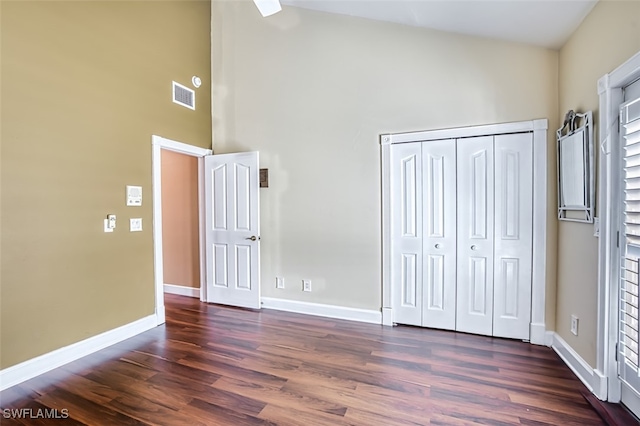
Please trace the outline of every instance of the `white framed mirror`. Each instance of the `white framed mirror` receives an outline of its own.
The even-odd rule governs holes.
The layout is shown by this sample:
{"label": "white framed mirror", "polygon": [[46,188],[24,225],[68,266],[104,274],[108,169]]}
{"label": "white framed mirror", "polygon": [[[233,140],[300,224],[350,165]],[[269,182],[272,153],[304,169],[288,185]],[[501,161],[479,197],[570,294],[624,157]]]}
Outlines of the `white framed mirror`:
{"label": "white framed mirror", "polygon": [[593,142],[592,111],[581,114],[572,110],[567,113],[562,127],[557,130],[558,170],[558,219],[563,220],[590,223],[594,221],[595,190],[595,166]]}

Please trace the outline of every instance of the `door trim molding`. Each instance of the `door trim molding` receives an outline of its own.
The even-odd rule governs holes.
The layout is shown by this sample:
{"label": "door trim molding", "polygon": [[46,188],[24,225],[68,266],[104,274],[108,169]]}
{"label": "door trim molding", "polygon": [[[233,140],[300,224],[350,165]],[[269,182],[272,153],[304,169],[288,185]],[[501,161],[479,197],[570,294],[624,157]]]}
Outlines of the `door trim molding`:
{"label": "door trim molding", "polygon": [[383,289],[382,293],[384,318],[385,325],[393,324],[391,277],[391,229],[390,184],[391,166],[390,145],[399,143],[422,142],[433,140],[527,132],[533,132],[533,240],[532,277],[531,344],[546,345],[545,333],[540,330],[546,330],[545,319],[546,297],[546,275],[547,271],[546,258],[547,232],[547,139],[548,119],[538,119],[536,120],[446,129],[380,135],[382,173],[381,178],[382,192],[381,203],[382,225],[382,273]]}
{"label": "door trim molding", "polygon": [[600,167],[599,178],[598,210],[600,217],[601,228],[598,250],[598,284],[597,305],[598,309],[596,349],[596,370],[608,379],[608,386],[595,395],[600,399],[619,403],[621,396],[621,383],[618,377],[616,354],[616,344],[618,340],[618,318],[619,270],[617,263],[620,254],[616,242],[620,227],[619,220],[620,216],[621,190],[620,186],[621,174],[617,166],[620,162],[620,137],[618,127],[619,113],[618,109],[623,100],[623,88],[640,77],[640,51],[613,71],[601,77],[597,83],[599,98],[599,138],[600,148],[599,163]]}
{"label": "door trim molding", "polygon": [[[201,235],[204,229],[204,211],[202,179],[203,157],[212,154],[212,150],[194,146],[161,137],[156,135],[152,135],[152,186],[153,220],[154,266],[155,310],[157,324],[165,323],[164,290],[162,220],[161,158],[161,150],[163,149],[191,156],[198,157],[199,215],[199,231]],[[204,244],[201,238],[199,247],[200,265],[200,295],[201,301],[206,294],[204,267]]]}

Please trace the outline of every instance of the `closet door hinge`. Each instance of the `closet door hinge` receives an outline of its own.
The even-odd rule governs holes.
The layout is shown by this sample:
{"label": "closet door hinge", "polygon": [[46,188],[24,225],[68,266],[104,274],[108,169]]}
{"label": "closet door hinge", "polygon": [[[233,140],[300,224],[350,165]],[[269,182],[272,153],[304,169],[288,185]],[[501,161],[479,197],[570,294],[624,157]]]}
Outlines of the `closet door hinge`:
{"label": "closet door hinge", "polygon": [[617,363],[618,359],[618,347],[619,343],[616,343],[615,346],[615,360]]}
{"label": "closet door hinge", "polygon": [[620,248],[619,247],[620,232],[618,230],[616,238],[616,247]]}

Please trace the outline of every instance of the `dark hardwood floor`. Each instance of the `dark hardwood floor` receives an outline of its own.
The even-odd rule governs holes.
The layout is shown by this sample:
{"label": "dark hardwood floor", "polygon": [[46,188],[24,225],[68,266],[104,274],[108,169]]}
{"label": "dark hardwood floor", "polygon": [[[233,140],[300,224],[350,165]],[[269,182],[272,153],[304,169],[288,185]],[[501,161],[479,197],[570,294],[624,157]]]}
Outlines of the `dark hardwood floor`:
{"label": "dark hardwood floor", "polygon": [[41,409],[67,410],[68,419],[36,419],[24,420],[0,418],[2,425],[80,424],[99,425],[240,425],[263,424],[296,425],[598,425],[605,424],[581,394],[585,388],[551,349],[516,341],[410,327],[387,327],[265,310],[259,312],[203,304],[192,298],[166,295],[167,324],[147,332],[2,392],[0,396],[0,409],[30,408],[35,415]]}

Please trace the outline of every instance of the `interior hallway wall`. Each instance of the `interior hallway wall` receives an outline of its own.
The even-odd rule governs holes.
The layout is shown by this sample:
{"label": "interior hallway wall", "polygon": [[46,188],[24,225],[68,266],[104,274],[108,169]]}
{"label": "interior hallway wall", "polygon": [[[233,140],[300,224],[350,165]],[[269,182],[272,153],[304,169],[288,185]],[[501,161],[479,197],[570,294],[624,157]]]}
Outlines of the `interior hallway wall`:
{"label": "interior hallway wall", "polygon": [[195,288],[200,288],[200,276],[198,182],[198,161],[196,157],[178,153],[161,149],[162,211],[163,267],[164,283]]}

